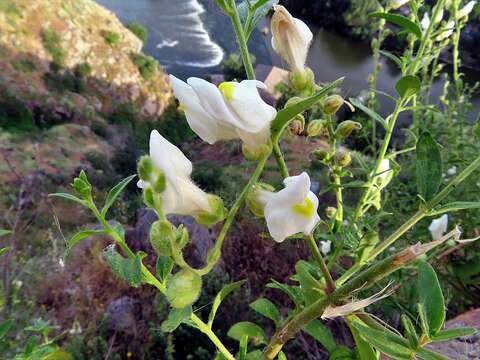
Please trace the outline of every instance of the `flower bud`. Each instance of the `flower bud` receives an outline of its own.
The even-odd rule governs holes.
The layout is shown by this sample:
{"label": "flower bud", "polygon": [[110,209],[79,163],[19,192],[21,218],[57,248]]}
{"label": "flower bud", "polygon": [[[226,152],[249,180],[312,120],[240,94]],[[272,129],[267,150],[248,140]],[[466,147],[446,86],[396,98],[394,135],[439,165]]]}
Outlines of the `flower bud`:
{"label": "flower bud", "polygon": [[274,192],[274,187],[268,184],[264,183],[256,183],[252,188],[247,196],[245,202],[247,207],[255,216],[260,217],[264,217],[264,211],[265,203],[262,199],[262,193],[267,192]]}
{"label": "flower bud", "polygon": [[329,152],[325,149],[316,149],[312,154],[315,158],[316,159],[322,162],[327,161],[329,158]]}
{"label": "flower bud", "polygon": [[149,182],[154,168],[153,163],[150,157],[146,155],[145,155],[140,158],[140,159],[137,166],[137,171],[140,179]]}
{"label": "flower bud", "polygon": [[156,177],[155,181],[152,184],[152,185],[154,192],[158,193],[162,193],[165,191],[166,187],[166,180],[165,175],[161,172],[159,172]]}
{"label": "flower bud", "polygon": [[317,120],[313,120],[309,122],[307,129],[307,134],[309,137],[322,136],[328,134],[328,121],[323,119],[318,120],[317,118]]}
{"label": "flower bud", "polygon": [[180,309],[193,304],[198,298],[200,294],[202,285],[202,280],[200,276],[191,271],[186,269],[182,269],[171,277],[167,285],[166,296],[172,307]]}
{"label": "flower bud", "polygon": [[328,115],[332,115],[336,114],[339,109],[341,108],[344,103],[344,98],[339,95],[332,95],[328,97],[324,100],[323,107],[323,111]]}
{"label": "flower bud", "polygon": [[359,130],[363,127],[360,123],[349,120],[346,120],[339,124],[336,130],[335,134],[337,138],[345,138],[349,137],[354,130]]}
{"label": "flower bud", "polygon": [[210,212],[203,211],[198,213],[195,217],[196,221],[200,224],[205,226],[210,227],[221,221],[225,219],[227,211],[224,206],[223,201],[221,198],[215,195],[209,194],[208,197],[208,202],[210,206]]}
{"label": "flower bud", "polygon": [[150,229],[150,242],[155,251],[158,256],[172,256],[172,244],[176,239],[176,235],[175,228],[169,221],[163,220],[158,220],[153,223]]}
{"label": "flower bud", "polygon": [[73,186],[74,190],[82,196],[82,197],[87,198],[91,196],[91,193],[92,187],[88,180],[84,171],[82,170],[77,178],[74,179]]}
{"label": "flower bud", "polygon": [[344,150],[342,151],[338,151],[336,155],[336,159],[339,166],[340,165],[342,167],[346,167],[350,165],[352,160],[351,155],[349,151]]}
{"label": "flower bud", "polygon": [[153,191],[151,187],[145,187],[143,191],[143,200],[145,204],[146,205],[150,208],[155,208],[154,197]]}
{"label": "flower bud", "polygon": [[189,242],[189,234],[187,228],[182,224],[177,228],[176,233],[176,248],[180,250],[184,248]]}
{"label": "flower bud", "polygon": [[305,119],[303,115],[297,115],[293,121],[291,123],[289,129],[291,134],[294,135],[299,135],[304,131],[305,125]]}
{"label": "flower bud", "polygon": [[291,84],[294,89],[300,92],[306,91],[310,91],[313,87],[315,83],[315,79],[313,71],[309,68],[305,68],[305,69],[297,71],[291,73],[289,79]]}
{"label": "flower bud", "polygon": [[334,218],[337,212],[337,208],[330,206],[325,209],[325,213],[327,217],[327,218],[331,219]]}
{"label": "flower bud", "polygon": [[249,160],[255,161],[260,159],[263,156],[270,153],[271,151],[271,144],[270,142],[267,144],[262,144],[254,148],[249,146],[246,146],[246,144],[242,144],[242,152],[245,158]]}

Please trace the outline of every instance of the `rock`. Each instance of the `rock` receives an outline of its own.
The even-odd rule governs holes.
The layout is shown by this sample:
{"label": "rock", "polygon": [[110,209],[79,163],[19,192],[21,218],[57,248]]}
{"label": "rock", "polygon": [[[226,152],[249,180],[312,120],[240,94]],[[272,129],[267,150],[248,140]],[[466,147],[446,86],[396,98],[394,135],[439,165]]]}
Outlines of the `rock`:
{"label": "rock", "polygon": [[105,318],[107,326],[109,330],[114,331],[124,332],[130,334],[135,334],[137,326],[136,321],[136,308],[137,308],[135,300],[132,297],[124,296],[111,302],[107,307],[105,314]]}

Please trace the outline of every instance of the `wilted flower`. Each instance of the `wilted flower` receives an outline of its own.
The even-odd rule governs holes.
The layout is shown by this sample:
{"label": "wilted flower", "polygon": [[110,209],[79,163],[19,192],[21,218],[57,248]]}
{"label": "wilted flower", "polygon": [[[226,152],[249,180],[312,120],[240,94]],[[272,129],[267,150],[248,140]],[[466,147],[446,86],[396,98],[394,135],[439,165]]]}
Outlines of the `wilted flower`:
{"label": "wilted flower", "polygon": [[294,17],[288,12],[286,8],[280,5],[276,5],[274,8],[274,13],[271,20],[272,40],[272,47],[291,67],[292,71],[297,72],[303,72],[311,42],[313,38],[313,34],[304,22]]}
{"label": "wilted flower", "polygon": [[465,17],[466,17],[472,12],[475,5],[476,5],[476,1],[469,1],[464,7],[458,11],[457,16],[458,19]]}
{"label": "wilted flower", "polygon": [[246,80],[239,83],[235,82],[224,82],[218,87],[202,79],[193,77],[188,79],[186,83],[170,74],[171,83],[176,96],[185,112],[187,120],[191,128],[200,138],[208,143],[213,144],[220,140],[241,139],[249,153],[256,153],[268,144],[270,135],[270,124],[276,115],[276,109],[265,103],[260,96],[257,88],[266,88],[262,82],[253,80]]}
{"label": "wilted flower", "polygon": [[453,166],[447,170],[447,174],[450,176],[452,176],[456,175],[457,171],[457,167],[455,166]]}
{"label": "wilted flower", "polygon": [[[197,217],[208,214],[223,212],[223,204],[220,198],[206,193],[196,186],[192,181],[190,177],[192,172],[192,164],[178,148],[163,137],[157,130],[152,130],[150,138],[150,157],[156,170],[160,172],[165,178],[165,188],[161,195],[161,208],[164,214],[168,214],[189,215]],[[137,184],[140,188],[145,189],[151,187],[152,183],[141,179]],[[217,222],[223,219],[222,214],[219,214]]]}
{"label": "wilted flower", "polygon": [[327,240],[329,241],[320,241],[321,246],[320,248],[320,252],[321,250],[322,254],[327,255],[331,250],[331,241]]}
{"label": "wilted flower", "polygon": [[439,218],[433,220],[428,228],[431,233],[433,240],[440,240],[446,232],[448,227],[448,216],[449,215],[445,214]]}
{"label": "wilted flower", "polygon": [[303,172],[302,174],[284,179],[285,188],[276,193],[264,191],[261,195],[261,199],[265,205],[264,210],[264,214],[270,234],[275,241],[280,242],[284,241],[286,237],[302,232],[307,235],[311,233],[320,218],[317,212],[319,202],[314,193],[310,191],[310,179],[307,173]]}

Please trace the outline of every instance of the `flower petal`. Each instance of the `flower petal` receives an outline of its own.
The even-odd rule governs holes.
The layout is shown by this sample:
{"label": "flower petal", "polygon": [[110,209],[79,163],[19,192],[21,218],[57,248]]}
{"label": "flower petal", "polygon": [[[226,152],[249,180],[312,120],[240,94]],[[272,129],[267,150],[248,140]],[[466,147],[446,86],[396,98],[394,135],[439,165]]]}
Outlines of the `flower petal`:
{"label": "flower petal", "polygon": [[150,138],[150,156],[155,166],[164,173],[167,178],[174,178],[178,176],[185,177],[189,177],[192,172],[192,164],[178,148],[163,137],[157,130],[152,130]]}

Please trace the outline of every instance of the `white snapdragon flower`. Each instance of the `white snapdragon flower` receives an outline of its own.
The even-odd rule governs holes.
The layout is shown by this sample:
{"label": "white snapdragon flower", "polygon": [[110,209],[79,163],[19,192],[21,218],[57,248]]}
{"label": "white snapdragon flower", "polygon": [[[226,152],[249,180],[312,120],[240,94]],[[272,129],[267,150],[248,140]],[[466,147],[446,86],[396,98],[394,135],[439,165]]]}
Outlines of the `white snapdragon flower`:
{"label": "white snapdragon flower", "polygon": [[[202,213],[208,213],[212,212],[212,204],[208,194],[203,191],[194,184],[190,178],[192,171],[192,164],[178,148],[163,137],[157,130],[152,130],[150,137],[150,157],[155,168],[161,171],[165,177],[166,183],[165,189],[162,193],[161,198],[161,208],[165,215],[170,214],[186,215],[197,216]],[[137,184],[138,187],[144,189],[150,185],[147,181],[139,180]]]}
{"label": "white snapdragon flower", "polygon": [[421,26],[424,31],[425,32],[429,27],[431,22],[430,17],[428,13],[425,13],[421,21]]}
{"label": "white snapdragon flower", "polygon": [[294,17],[288,12],[286,8],[280,5],[274,5],[274,13],[271,20],[272,42],[272,47],[290,66],[293,72],[302,72],[304,69],[309,49],[313,38],[313,34],[304,22]]}
{"label": "white snapdragon flower", "polygon": [[440,240],[446,232],[448,227],[448,216],[449,215],[445,214],[439,218],[433,220],[428,228],[432,236],[433,240]]}
{"label": "white snapdragon flower", "polygon": [[282,242],[289,236],[302,232],[307,235],[311,233],[320,219],[317,211],[319,203],[318,199],[314,193],[310,191],[310,179],[307,173],[303,172],[302,174],[284,179],[285,188],[276,193],[265,191],[260,194],[260,199],[264,205],[264,214],[270,234],[275,241]]}
{"label": "white snapdragon flower", "polygon": [[[389,159],[383,159],[380,164],[379,171],[378,169],[378,174],[375,179],[375,183],[378,188],[381,189],[385,188],[389,183],[393,177],[393,171],[391,170],[390,161]],[[370,175],[373,176],[373,174]]]}
{"label": "white snapdragon flower", "polygon": [[263,145],[268,144],[270,136],[270,125],[277,113],[273,107],[265,103],[260,96],[257,88],[266,88],[262,82],[253,80],[246,80],[239,83],[235,82],[225,82],[217,86],[199,78],[189,78],[186,83],[170,74],[171,83],[176,96],[185,112],[187,120],[191,128],[200,138],[208,143],[213,144],[220,140],[241,139],[248,153],[256,153]]}
{"label": "white snapdragon flower", "polygon": [[476,4],[476,1],[470,1],[462,8],[458,11],[457,16],[458,19],[465,17],[467,17],[473,10]]}
{"label": "white snapdragon flower", "polygon": [[410,2],[410,0],[392,0],[390,3],[390,7],[393,9],[397,9]]}
{"label": "white snapdragon flower", "polygon": [[457,173],[457,167],[455,166],[450,167],[447,171],[447,175],[452,176],[456,175]]}
{"label": "white snapdragon flower", "polygon": [[320,246],[320,250],[324,256],[330,253],[331,249],[331,245],[332,245],[331,241],[327,240],[328,241],[320,241],[321,247]]}
{"label": "white snapdragon flower", "polygon": [[455,26],[455,22],[453,20],[449,20],[445,26],[444,31],[441,32],[436,38],[437,41],[441,41],[446,39],[450,37],[453,34]]}

